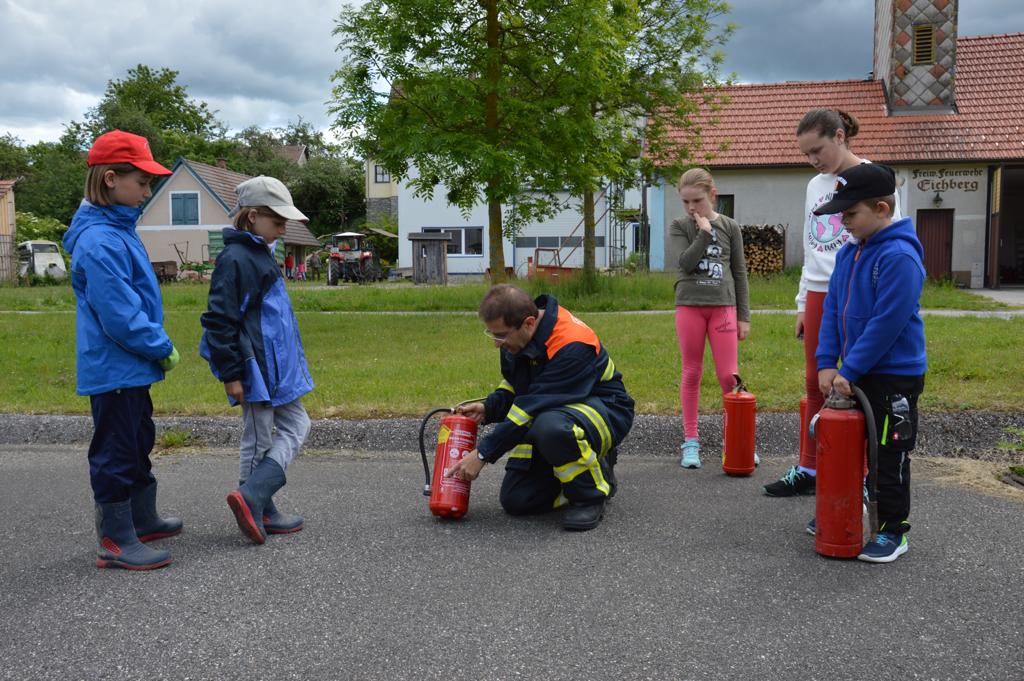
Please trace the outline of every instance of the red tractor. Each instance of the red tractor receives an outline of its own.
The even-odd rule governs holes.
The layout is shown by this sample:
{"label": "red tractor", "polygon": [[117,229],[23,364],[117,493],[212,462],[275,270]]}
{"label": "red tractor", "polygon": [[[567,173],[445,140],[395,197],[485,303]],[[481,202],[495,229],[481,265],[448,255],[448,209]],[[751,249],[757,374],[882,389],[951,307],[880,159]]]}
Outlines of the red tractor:
{"label": "red tractor", "polygon": [[327,267],[327,283],[332,286],[344,281],[360,283],[383,280],[385,276],[378,257],[371,243],[366,240],[366,235],[354,232],[344,232],[331,235],[331,242]]}

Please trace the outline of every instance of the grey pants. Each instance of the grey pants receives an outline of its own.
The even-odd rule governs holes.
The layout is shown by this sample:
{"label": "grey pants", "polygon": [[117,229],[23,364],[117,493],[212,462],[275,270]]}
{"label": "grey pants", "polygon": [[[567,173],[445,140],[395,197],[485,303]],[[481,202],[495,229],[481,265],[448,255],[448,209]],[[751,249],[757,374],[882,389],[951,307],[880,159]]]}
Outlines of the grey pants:
{"label": "grey pants", "polygon": [[311,422],[300,400],[296,400],[285,405],[274,407],[266,402],[242,402],[243,429],[240,446],[240,466],[239,481],[244,482],[263,459],[268,456],[275,461],[285,470],[295,457],[309,433]]}

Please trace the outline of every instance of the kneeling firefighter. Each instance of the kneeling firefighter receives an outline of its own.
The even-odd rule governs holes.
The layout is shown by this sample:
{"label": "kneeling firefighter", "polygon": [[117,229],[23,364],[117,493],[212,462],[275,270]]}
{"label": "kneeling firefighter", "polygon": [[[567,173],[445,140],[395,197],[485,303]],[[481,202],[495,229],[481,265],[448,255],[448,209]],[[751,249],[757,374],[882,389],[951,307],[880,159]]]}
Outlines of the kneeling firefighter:
{"label": "kneeling firefighter", "polygon": [[507,452],[506,472],[499,497],[504,510],[513,515],[541,513],[569,504],[562,524],[568,530],[589,530],[600,524],[606,500],[616,492],[614,472],[616,449],[629,432],[634,418],[634,401],[626,391],[618,371],[594,331],[546,294],[533,300],[521,289],[505,284],[493,286],[480,303],[479,314],[486,327],[485,334],[500,350],[502,382],[484,401],[465,405],[456,410],[480,423],[498,424],[479,442],[475,452],[461,460],[446,473],[464,480],[475,480],[486,463],[494,463]]}

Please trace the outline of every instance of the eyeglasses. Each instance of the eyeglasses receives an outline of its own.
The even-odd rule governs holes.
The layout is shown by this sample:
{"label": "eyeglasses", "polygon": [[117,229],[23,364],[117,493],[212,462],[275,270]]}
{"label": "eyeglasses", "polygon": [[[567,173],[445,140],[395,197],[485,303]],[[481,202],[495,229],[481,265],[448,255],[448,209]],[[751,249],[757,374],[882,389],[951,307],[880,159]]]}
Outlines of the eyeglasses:
{"label": "eyeglasses", "polygon": [[508,339],[509,333],[497,334],[492,333],[489,329],[484,329],[483,332],[486,337],[492,341],[501,344],[505,343]]}
{"label": "eyeglasses", "polygon": [[502,333],[496,334],[485,328],[483,332],[486,337],[495,343],[502,344],[506,342],[511,334],[522,327],[526,320],[526,318],[517,324],[513,325],[510,331]]}

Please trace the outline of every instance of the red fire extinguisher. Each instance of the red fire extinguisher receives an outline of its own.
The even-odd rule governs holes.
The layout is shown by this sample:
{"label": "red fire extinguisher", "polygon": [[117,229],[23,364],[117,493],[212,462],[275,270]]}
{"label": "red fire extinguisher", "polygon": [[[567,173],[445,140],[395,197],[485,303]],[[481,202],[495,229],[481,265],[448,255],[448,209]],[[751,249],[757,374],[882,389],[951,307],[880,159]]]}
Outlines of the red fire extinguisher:
{"label": "red fire extinguisher", "polygon": [[724,396],[723,443],[722,468],[728,476],[749,476],[755,471],[756,427],[756,397],[747,390],[739,375],[735,374],[736,383],[732,391]]}
{"label": "red fire extinguisher", "polygon": [[[425,496],[429,496],[429,507],[434,516],[458,519],[467,513],[470,493],[470,482],[452,477],[445,477],[444,473],[476,448],[477,424],[473,419],[452,413],[452,409],[444,408],[431,411],[423,420],[420,430],[420,449],[426,480],[423,492]],[[438,432],[433,476],[431,477],[424,444],[424,433],[427,422],[435,413],[448,412],[442,420]]]}
{"label": "red fire extinguisher", "polygon": [[[863,513],[864,465],[865,450],[868,450],[868,506],[871,540],[876,538],[878,527],[876,495],[877,465],[877,436],[871,408],[863,392],[854,385],[855,400],[842,397],[835,393],[828,397],[822,410],[812,419],[809,427],[811,435],[816,440],[817,462],[816,485],[815,550],[818,554],[830,557],[853,558],[860,554],[864,541]],[[858,401],[863,411],[856,410]]]}

